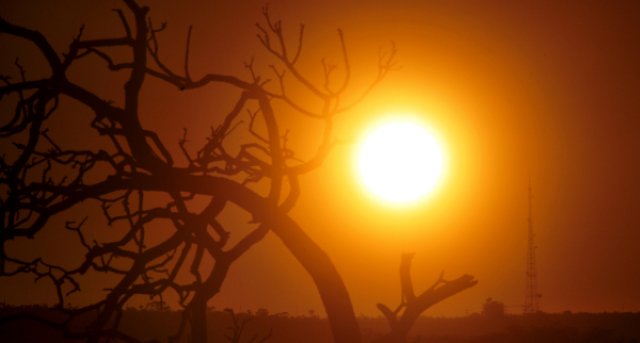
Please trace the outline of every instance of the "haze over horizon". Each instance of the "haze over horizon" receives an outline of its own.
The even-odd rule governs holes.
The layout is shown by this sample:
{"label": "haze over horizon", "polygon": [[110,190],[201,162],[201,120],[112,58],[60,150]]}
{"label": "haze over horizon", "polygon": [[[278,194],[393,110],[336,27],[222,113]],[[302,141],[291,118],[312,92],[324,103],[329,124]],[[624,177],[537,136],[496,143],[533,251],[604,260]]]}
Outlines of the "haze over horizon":
{"label": "haze over horizon", "polygon": [[[345,280],[357,314],[378,315],[376,303],[397,304],[400,296],[398,269],[402,252],[415,252],[413,272],[417,292],[431,286],[442,270],[451,278],[467,273],[477,277],[480,284],[430,309],[426,314],[456,316],[478,312],[487,297],[506,303],[508,312],[518,313],[524,301],[529,181],[533,188],[533,224],[536,235],[541,310],[548,312],[588,312],[640,311],[640,258],[637,247],[640,237],[640,27],[640,2],[464,1],[315,1],[269,0],[273,16],[281,19],[294,38],[299,23],[304,23],[307,35],[304,67],[319,73],[321,56],[339,61],[338,27],[343,30],[356,84],[366,84],[377,61],[378,48],[396,44],[401,68],[390,73],[358,107],[335,118],[335,137],[340,142],[319,169],[301,178],[302,196],[290,214],[328,254]],[[437,191],[424,202],[404,208],[387,208],[361,189],[354,174],[354,142],[372,120],[391,113],[410,113],[421,117],[439,135],[448,159],[447,173]],[[170,62],[180,66],[188,24],[193,24],[192,75],[213,71],[247,76],[243,63],[251,59],[267,73],[268,66],[255,35],[264,1],[214,3],[149,1],[153,21],[169,23],[160,40]],[[304,315],[310,309],[322,314],[322,303],[309,276],[277,238],[270,234],[232,266],[221,292],[209,304],[217,308],[258,309]],[[121,7],[120,1],[91,2],[66,0],[54,3],[0,2],[2,16],[13,23],[40,30],[62,52],[85,23],[85,36],[97,38],[121,29],[110,9]],[[175,90],[152,80],[141,111],[146,124],[156,130],[174,152],[186,126],[195,147],[204,140],[216,118],[211,112],[236,100],[236,93],[227,97],[204,90],[168,97]],[[6,303],[23,304],[51,302],[46,283],[26,278],[0,279],[0,291]],[[46,68],[28,45],[0,35],[0,70],[15,73],[14,61],[18,55],[28,75],[43,73]],[[67,251],[64,238],[45,230],[37,251],[62,262],[80,252]],[[106,97],[121,102],[121,89],[109,88],[105,75],[88,73],[81,67],[74,76]],[[101,292],[106,281],[97,277],[75,298],[79,304]],[[248,214],[232,208],[225,221],[241,226],[252,219]],[[63,132],[70,143],[84,138],[73,124],[51,128]],[[291,144],[306,148],[317,136],[291,136]],[[78,107],[67,101],[64,108],[73,113]],[[60,217],[49,225],[63,225],[67,218]],[[291,119],[290,126],[307,124]]]}

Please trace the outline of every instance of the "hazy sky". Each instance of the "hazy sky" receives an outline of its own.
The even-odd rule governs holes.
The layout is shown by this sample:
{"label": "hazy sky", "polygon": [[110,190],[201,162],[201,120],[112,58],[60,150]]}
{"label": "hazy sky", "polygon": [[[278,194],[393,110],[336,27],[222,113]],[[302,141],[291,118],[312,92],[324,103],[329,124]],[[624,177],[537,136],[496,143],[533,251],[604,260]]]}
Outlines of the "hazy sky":
{"label": "hazy sky", "polygon": [[[640,3],[632,1],[310,1],[270,0],[271,11],[295,34],[298,23],[306,23],[304,66],[318,72],[323,55],[338,62],[336,28],[343,28],[352,60],[355,91],[373,77],[378,50],[396,42],[401,69],[390,74],[356,109],[336,119],[336,138],[352,142],[375,117],[393,112],[410,112],[422,116],[439,135],[447,149],[450,169],[439,191],[421,205],[401,210],[386,209],[359,188],[353,172],[353,144],[338,145],[324,166],[302,179],[302,196],[292,215],[328,253],[345,279],[357,313],[375,314],[377,301],[396,306],[399,299],[398,266],[401,252],[415,251],[414,276],[418,291],[430,285],[442,270],[452,278],[468,272],[480,279],[479,285],[433,308],[429,313],[455,315],[477,311],[488,296],[506,303],[509,311],[519,312],[524,300],[527,222],[527,189],[530,179],[534,191],[533,220],[536,233],[541,306],[544,311],[640,311],[640,266],[637,246],[640,239]],[[168,21],[169,27],[161,38],[162,50],[179,64],[188,24],[194,24],[192,73],[221,72],[249,77],[241,64],[255,55],[257,65],[268,73],[255,33],[263,1],[219,1],[149,2],[154,22]],[[212,305],[245,309],[265,307],[277,312],[305,313],[309,309],[321,310],[320,300],[309,277],[272,234],[234,265],[224,286]],[[121,30],[111,8],[124,6],[117,2],[62,1],[58,2],[25,1],[18,4],[7,1],[0,3],[0,14],[15,23],[42,30],[59,49],[65,49],[84,22],[87,37],[98,37]],[[143,106],[144,121],[175,149],[183,126],[189,127],[196,142],[203,139],[215,118],[211,112],[234,99],[212,88],[172,98],[171,102],[150,101]],[[19,52],[29,72],[41,70],[33,50],[0,36],[1,71],[9,70]],[[103,74],[81,72],[76,76],[108,98],[120,96],[117,89],[99,89]],[[174,89],[152,84],[155,100],[176,96]],[[19,299],[41,301],[35,286],[22,288]],[[0,286],[16,292],[18,281],[0,280]],[[314,136],[293,134],[292,141],[304,142]],[[50,244],[42,251],[65,251]],[[82,137],[69,126],[71,136]],[[240,214],[228,220],[245,220]]]}

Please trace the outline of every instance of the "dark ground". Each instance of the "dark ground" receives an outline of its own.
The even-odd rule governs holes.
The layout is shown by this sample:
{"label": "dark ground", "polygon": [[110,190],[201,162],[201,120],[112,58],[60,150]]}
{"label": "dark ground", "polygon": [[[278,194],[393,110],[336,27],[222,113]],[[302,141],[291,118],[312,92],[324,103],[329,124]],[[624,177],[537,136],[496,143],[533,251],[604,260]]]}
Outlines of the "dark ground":
{"label": "dark ground", "polygon": [[[525,343],[532,342],[557,343],[636,343],[640,342],[640,313],[573,313],[551,314],[541,313],[527,316],[509,315],[491,317],[478,314],[456,318],[441,318],[423,317],[418,320],[412,333],[417,343],[500,343],[504,342]],[[286,314],[270,314],[265,309],[254,312],[235,314],[238,324],[246,321],[240,342],[249,342],[254,335],[259,338],[272,332],[266,343],[319,343],[332,342],[327,321],[314,315],[302,316],[290,316]],[[60,318],[53,310],[43,307],[5,307],[0,308],[0,342],[77,342],[65,338],[59,333],[43,324],[25,319],[6,320],[17,314],[37,315],[55,321]],[[180,312],[131,309],[125,312],[122,325],[124,331],[140,339],[160,338],[163,342],[177,328],[180,318]],[[222,311],[213,311],[209,313],[210,342],[228,342],[224,335],[233,333],[232,313]],[[384,318],[364,317],[359,320],[366,342],[370,342],[388,329]]]}

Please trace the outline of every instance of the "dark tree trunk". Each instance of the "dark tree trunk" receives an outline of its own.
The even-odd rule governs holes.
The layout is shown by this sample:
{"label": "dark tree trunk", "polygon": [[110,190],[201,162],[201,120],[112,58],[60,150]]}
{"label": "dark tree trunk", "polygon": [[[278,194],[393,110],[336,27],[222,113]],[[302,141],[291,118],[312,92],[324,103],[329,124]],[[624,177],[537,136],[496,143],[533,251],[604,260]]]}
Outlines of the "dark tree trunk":
{"label": "dark tree trunk", "polygon": [[206,301],[195,301],[191,306],[190,313],[191,311],[191,343],[207,343],[207,323],[206,318],[207,312]]}
{"label": "dark tree trunk", "polygon": [[237,204],[254,215],[255,219],[268,223],[270,228],[279,238],[312,278],[321,297],[331,328],[335,343],[361,343],[362,339],[359,326],[354,313],[350,297],[342,278],[329,257],[304,231],[295,221],[285,214],[272,210],[264,198],[250,190],[232,181],[218,177],[181,175],[180,177],[170,177],[174,182],[169,184],[158,178],[141,176],[134,181],[138,187],[145,189],[165,189],[169,187],[175,187],[184,191],[196,191],[201,194],[208,194],[221,196]]}
{"label": "dark tree trunk", "polygon": [[444,271],[435,283],[428,289],[417,296],[414,292],[410,270],[414,254],[403,254],[400,267],[401,293],[401,304],[393,311],[384,304],[378,304],[378,308],[386,318],[390,327],[390,332],[375,342],[378,343],[406,343],[409,333],[415,322],[421,314],[432,306],[464,290],[476,285],[478,281],[472,276],[468,275],[464,275],[453,280],[449,281],[443,278]]}
{"label": "dark tree trunk", "polygon": [[297,224],[285,216],[272,230],[280,239],[312,278],[322,299],[332,331],[335,343],[358,343],[362,341],[360,330],[353,309],[350,297],[343,281],[330,258]]}

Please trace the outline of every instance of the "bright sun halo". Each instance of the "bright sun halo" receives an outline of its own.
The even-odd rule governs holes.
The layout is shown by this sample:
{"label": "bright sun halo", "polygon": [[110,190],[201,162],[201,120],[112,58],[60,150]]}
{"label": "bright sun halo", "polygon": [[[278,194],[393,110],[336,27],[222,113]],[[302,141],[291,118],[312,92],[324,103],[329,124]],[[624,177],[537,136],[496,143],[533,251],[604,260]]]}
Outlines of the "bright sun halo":
{"label": "bright sun halo", "polygon": [[365,188],[379,198],[387,202],[399,205],[411,203],[423,198],[435,189],[442,176],[444,169],[444,159],[443,150],[433,134],[418,120],[403,118],[396,118],[381,122],[366,134],[359,147],[357,154],[357,171],[361,182]]}

